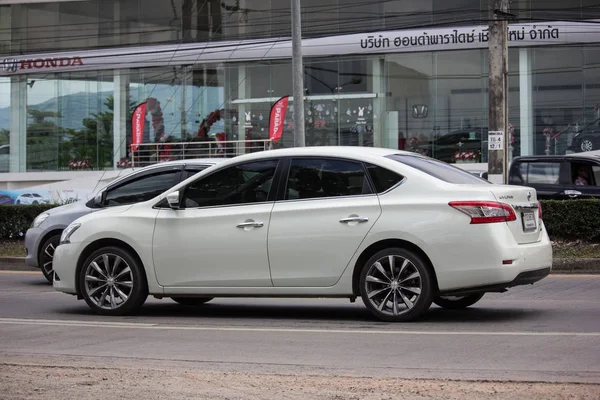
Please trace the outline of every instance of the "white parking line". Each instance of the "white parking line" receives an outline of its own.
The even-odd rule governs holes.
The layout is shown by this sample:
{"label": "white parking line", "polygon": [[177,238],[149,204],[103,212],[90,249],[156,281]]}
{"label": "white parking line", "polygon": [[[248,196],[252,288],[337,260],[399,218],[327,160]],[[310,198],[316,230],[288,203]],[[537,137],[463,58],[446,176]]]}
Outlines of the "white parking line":
{"label": "white parking line", "polygon": [[600,332],[542,332],[508,331],[504,332],[490,331],[449,331],[391,330],[351,329],[315,329],[293,328],[265,328],[220,326],[175,326],[145,323],[130,323],[72,320],[19,319],[15,318],[0,318],[0,325],[31,325],[64,326],[91,327],[138,329],[188,331],[222,331],[247,332],[292,333],[343,334],[390,335],[462,335],[485,336],[564,336],[587,337],[600,337]]}

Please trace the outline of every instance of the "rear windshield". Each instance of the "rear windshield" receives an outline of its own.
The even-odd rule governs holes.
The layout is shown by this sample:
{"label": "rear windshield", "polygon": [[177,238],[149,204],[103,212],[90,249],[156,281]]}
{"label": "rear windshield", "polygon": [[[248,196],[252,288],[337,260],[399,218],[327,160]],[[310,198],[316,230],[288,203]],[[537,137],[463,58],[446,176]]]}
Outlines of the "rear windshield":
{"label": "rear windshield", "polygon": [[464,170],[444,162],[416,155],[394,154],[386,157],[394,160],[419,170],[443,181],[454,184],[492,184],[489,181],[471,174]]}

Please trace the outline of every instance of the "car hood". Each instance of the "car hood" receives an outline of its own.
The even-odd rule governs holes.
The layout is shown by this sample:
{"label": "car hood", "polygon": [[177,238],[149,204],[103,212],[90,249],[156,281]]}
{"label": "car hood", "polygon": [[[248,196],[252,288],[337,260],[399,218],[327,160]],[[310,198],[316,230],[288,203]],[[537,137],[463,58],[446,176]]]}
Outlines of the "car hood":
{"label": "car hood", "polygon": [[65,214],[69,214],[80,211],[81,212],[86,212],[92,210],[86,206],[87,201],[82,200],[77,202],[64,205],[52,208],[46,211],[50,216],[57,216]]}
{"label": "car hood", "polygon": [[78,222],[84,222],[95,219],[100,218],[105,218],[114,215],[121,214],[130,209],[135,204],[131,204],[127,205],[117,206],[101,209],[95,212],[85,215],[78,219]]}

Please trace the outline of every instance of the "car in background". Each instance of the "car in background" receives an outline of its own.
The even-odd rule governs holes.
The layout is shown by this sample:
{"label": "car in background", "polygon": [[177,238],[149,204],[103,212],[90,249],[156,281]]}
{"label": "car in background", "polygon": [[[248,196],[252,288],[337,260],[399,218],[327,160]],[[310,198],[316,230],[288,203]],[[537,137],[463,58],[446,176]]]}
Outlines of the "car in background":
{"label": "car in background", "polygon": [[14,199],[10,196],[6,194],[0,194],[0,205],[13,205],[14,203]]}
{"label": "car in background", "polygon": [[38,215],[25,235],[26,263],[31,266],[40,268],[47,280],[51,283],[53,274],[53,260],[54,252],[59,243],[60,237],[63,231],[71,222],[84,215],[104,209],[151,199],[178,183],[199,172],[222,161],[219,157],[207,159],[193,159],[165,162],[142,168],[113,181],[87,202],[83,200],[51,209]]}
{"label": "car in background", "polygon": [[9,172],[10,162],[10,145],[0,145],[0,173],[4,173]]}
{"label": "car in background", "polygon": [[107,315],[125,315],[138,311],[149,295],[187,305],[201,305],[217,297],[336,297],[354,300],[359,296],[374,317],[389,322],[412,321],[426,313],[432,303],[449,308],[465,308],[478,302],[486,293],[535,282],[550,274],[552,263],[552,249],[541,215],[535,189],[505,185],[495,185],[454,166],[410,152],[381,148],[324,146],[270,150],[237,156],[186,180],[147,201],[112,208],[78,218],[64,230],[54,258],[54,289],[82,298],[94,312]]}
{"label": "car in background", "polygon": [[591,151],[600,150],[600,118],[596,118],[591,122],[575,132],[570,149],[569,150],[579,153],[580,152],[587,152]]}
{"label": "car in background", "polygon": [[[600,198],[600,151],[590,151],[592,152],[575,153],[563,155],[518,156],[512,160],[509,170],[508,184],[513,185],[523,185],[536,189],[539,199],[551,199],[558,200],[592,198]],[[588,184],[577,184],[584,181]],[[583,180],[578,178],[581,173]]]}
{"label": "car in background", "polygon": [[49,204],[50,202],[49,200],[45,199],[40,195],[37,193],[23,193],[16,198],[15,203],[17,205],[32,205],[45,204]]}

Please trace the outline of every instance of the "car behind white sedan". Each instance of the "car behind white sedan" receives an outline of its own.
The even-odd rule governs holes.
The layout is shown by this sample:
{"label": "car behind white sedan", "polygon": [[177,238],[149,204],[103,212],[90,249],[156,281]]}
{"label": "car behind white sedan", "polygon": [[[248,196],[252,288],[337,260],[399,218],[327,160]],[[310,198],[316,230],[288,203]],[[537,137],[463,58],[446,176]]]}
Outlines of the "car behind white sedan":
{"label": "car behind white sedan", "polygon": [[548,275],[552,264],[552,251],[534,189],[520,186],[495,185],[453,166],[417,154],[388,149],[348,147],[309,147],[265,151],[239,156],[202,171],[147,202],[111,208],[79,218],[65,229],[54,257],[54,289],[83,298],[94,311],[112,316],[136,312],[150,295],[159,298],[168,297],[183,305],[200,305],[216,297],[346,297],[353,301],[359,296],[375,317],[387,321],[411,321],[423,315],[433,303],[449,308],[465,308],[477,302],[487,292],[500,292],[517,285],[534,283]]}

